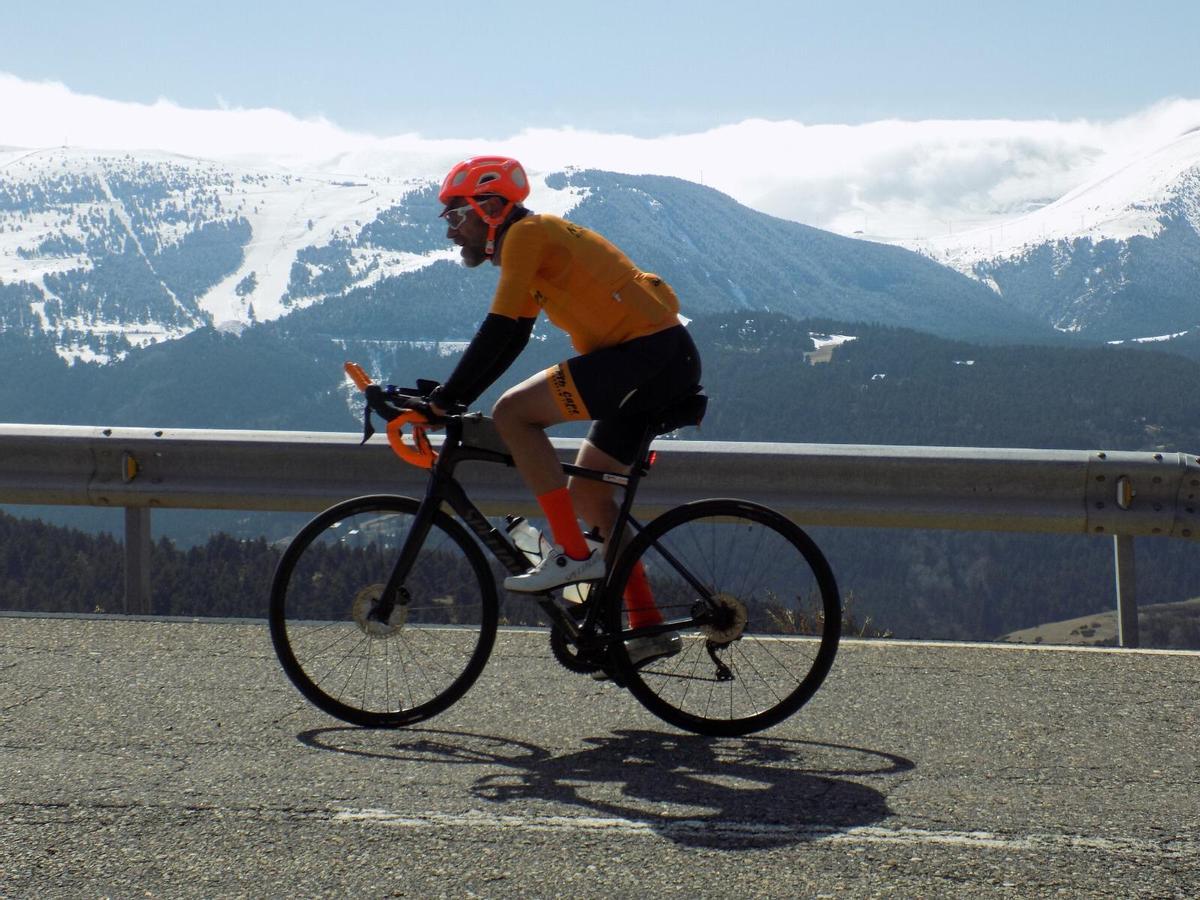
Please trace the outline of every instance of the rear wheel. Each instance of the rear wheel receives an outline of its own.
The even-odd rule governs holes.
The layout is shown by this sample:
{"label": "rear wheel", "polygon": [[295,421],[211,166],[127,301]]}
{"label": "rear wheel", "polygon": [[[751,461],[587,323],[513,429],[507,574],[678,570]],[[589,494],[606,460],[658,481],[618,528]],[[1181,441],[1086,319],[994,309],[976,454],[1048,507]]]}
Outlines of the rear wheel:
{"label": "rear wheel", "polygon": [[419,506],[415,499],[393,496],[369,496],[343,502],[318,515],[292,541],[277,567],[272,588],[269,616],[271,636],[284,671],[305,697],[328,714],[352,723],[372,727],[395,727],[422,721],[446,709],[467,691],[482,671],[495,640],[498,604],[495,583],[481,549],[457,522],[439,510],[403,588],[408,603],[397,604],[385,622],[373,615]]}
{"label": "rear wheel", "polygon": [[[651,712],[675,726],[702,734],[741,735],[773,726],[795,712],[813,696],[831,668],[840,636],[841,606],[835,579],[820,550],[798,526],[768,507],[739,500],[717,499],[682,505],[658,517],[634,538],[620,558],[612,580],[614,602],[608,610],[609,626],[624,635],[611,651],[618,676]],[[640,565],[665,625],[633,628],[621,596]],[[668,655],[640,663],[633,657],[644,651],[648,642]]]}

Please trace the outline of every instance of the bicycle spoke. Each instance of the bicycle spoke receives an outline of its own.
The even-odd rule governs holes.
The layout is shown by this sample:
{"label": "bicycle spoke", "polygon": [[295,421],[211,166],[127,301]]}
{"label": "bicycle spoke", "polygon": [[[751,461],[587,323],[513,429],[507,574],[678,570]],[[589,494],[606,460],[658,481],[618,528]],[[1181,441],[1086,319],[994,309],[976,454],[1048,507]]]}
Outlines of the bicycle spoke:
{"label": "bicycle spoke", "polygon": [[495,584],[478,546],[443,513],[438,513],[404,580],[402,600],[384,616],[380,598],[421,504],[405,498],[379,497],[348,501],[317,517],[300,533],[282,561],[272,589],[271,635],[286,672],[304,695],[327,712],[358,724],[393,725],[429,718],[461,696],[478,675],[490,651],[496,625]]}
{"label": "bicycle spoke", "polygon": [[[328,654],[333,648],[342,643],[355,637],[354,630],[347,628],[336,638],[331,642],[325,646],[311,654],[313,658],[321,658]],[[340,625],[345,623],[331,623],[331,626]],[[309,636],[305,634],[305,639]]]}
{"label": "bicycle spoke", "polygon": [[384,644],[384,702],[385,708],[393,708],[391,698],[390,680],[391,670],[391,642],[387,640]]}
{"label": "bicycle spoke", "polygon": [[[358,668],[359,661],[356,657],[350,671],[347,675],[344,683],[340,691],[336,692],[335,696],[339,696],[343,697],[347,695],[346,689]],[[342,657],[341,662],[335,663],[335,667],[331,672],[336,670],[340,664],[354,658],[349,653]],[[356,650],[361,646],[362,641],[355,644],[353,649]],[[361,640],[369,640],[365,637]]]}
{"label": "bicycle spoke", "polygon": [[[679,726],[706,733],[739,734],[770,726],[803,705],[822,682],[836,649],[840,612],[835,585],[819,552],[798,528],[770,511],[745,502],[714,500],[679,507],[651,523],[632,545],[620,576],[633,569],[633,558],[644,559],[656,603],[670,622],[677,623],[684,644],[677,655],[638,669],[631,664],[623,673],[632,692],[655,713]],[[818,633],[811,642],[784,635],[789,630],[810,629]],[[809,615],[801,604],[801,597],[818,597],[821,606]],[[699,600],[708,608],[697,620],[690,611]],[[717,641],[714,657],[706,647]],[[686,608],[682,622],[675,615]]]}

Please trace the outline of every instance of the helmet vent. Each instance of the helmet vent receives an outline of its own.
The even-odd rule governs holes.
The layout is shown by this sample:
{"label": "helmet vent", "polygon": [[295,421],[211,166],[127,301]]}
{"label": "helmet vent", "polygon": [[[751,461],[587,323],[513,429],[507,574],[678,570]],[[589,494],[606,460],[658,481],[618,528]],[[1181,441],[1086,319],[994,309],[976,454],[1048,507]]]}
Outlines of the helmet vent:
{"label": "helmet vent", "polygon": [[506,157],[484,156],[464,160],[455,166],[447,175],[438,194],[439,200],[447,205],[456,197],[479,197],[485,195],[497,195],[512,204],[522,203],[530,192],[528,178],[518,161]]}

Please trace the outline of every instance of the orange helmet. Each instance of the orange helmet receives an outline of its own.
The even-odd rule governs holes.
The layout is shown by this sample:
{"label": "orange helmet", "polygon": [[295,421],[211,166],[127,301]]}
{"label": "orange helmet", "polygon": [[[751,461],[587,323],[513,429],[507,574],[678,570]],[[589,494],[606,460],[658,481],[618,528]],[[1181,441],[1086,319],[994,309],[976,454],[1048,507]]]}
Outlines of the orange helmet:
{"label": "orange helmet", "polygon": [[[444,179],[438,196],[440,201],[447,206],[454,198],[465,198],[468,203],[489,227],[485,251],[488,257],[494,253],[497,228],[502,225],[515,205],[526,199],[530,192],[527,176],[521,164],[513,158],[496,156],[481,156],[465,160],[454,166]],[[498,216],[492,216],[486,213],[476,198],[495,195],[508,201]]]}
{"label": "orange helmet", "polygon": [[444,179],[439,194],[439,200],[444,204],[457,197],[469,198],[487,195],[498,195],[513,203],[519,203],[528,197],[530,190],[526,174],[520,163],[513,158],[494,156],[481,156],[465,160],[454,166]]}

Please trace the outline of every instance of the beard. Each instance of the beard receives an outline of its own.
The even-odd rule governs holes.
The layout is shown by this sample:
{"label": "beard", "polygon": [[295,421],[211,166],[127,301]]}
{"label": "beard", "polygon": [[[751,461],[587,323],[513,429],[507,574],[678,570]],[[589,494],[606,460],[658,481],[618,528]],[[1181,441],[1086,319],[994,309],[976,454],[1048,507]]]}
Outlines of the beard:
{"label": "beard", "polygon": [[462,264],[468,269],[474,269],[476,265],[481,265],[487,262],[487,253],[484,252],[484,247],[481,243],[477,245],[472,242],[472,244],[458,244],[458,254],[462,259]]}
{"label": "beard", "polygon": [[477,267],[489,259],[482,248],[478,248],[463,246],[460,253],[463,267],[472,268]]}

